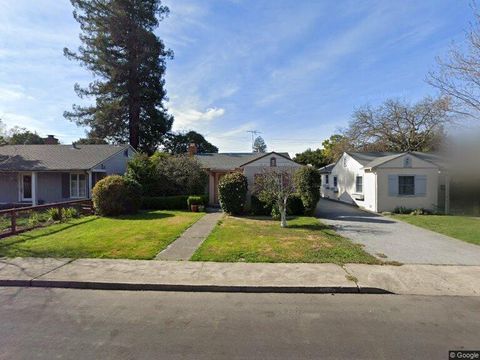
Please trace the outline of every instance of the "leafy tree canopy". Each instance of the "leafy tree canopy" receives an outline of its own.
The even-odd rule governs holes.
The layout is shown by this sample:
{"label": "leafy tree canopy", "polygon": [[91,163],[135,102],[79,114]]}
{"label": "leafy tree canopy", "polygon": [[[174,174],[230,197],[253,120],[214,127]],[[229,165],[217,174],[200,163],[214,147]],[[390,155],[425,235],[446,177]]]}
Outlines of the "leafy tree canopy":
{"label": "leafy tree canopy", "polygon": [[259,136],[255,138],[253,146],[253,152],[259,153],[263,153],[267,152],[267,146],[264,140],[261,136]]}
{"label": "leafy tree canopy", "polygon": [[172,133],[168,134],[166,140],[163,145],[163,150],[171,154],[184,154],[188,152],[188,148],[191,143],[197,144],[197,153],[218,153],[219,149],[215,146],[206,140],[203,135],[194,131],[183,132],[176,133]]}

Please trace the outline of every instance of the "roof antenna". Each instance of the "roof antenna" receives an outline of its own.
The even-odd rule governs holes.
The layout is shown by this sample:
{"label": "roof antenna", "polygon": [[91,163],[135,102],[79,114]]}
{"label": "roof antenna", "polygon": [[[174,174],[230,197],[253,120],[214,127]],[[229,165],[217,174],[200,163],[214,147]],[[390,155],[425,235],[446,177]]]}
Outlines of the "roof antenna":
{"label": "roof antenna", "polygon": [[262,133],[256,130],[250,130],[246,132],[251,133],[252,139],[252,152],[254,152],[254,146],[255,136],[259,134],[260,134]]}

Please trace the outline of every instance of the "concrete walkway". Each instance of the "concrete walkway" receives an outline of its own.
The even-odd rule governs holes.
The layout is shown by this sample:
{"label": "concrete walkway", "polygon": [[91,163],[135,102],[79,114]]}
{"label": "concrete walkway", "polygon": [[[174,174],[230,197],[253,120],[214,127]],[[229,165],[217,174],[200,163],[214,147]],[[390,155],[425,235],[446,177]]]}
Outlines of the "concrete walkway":
{"label": "concrete walkway", "polygon": [[16,258],[12,259],[0,259],[0,286],[47,287],[102,289],[111,290],[141,290],[231,292],[298,293],[389,293],[416,295],[441,295],[480,296],[480,266],[450,266],[416,265],[390,266],[351,264],[343,266],[332,264],[308,264],[232,263],[131,260],[82,259],[77,260],[67,259]]}
{"label": "concrete walkway", "polygon": [[334,227],[337,232],[355,242],[365,246],[365,250],[381,260],[396,261],[406,264],[467,265],[480,265],[480,246],[461,241],[432,231],[411,225],[407,223],[362,210],[353,206],[333,201],[322,199],[318,204],[316,214],[321,221]]}
{"label": "concrete walkway", "polygon": [[202,242],[206,239],[223,215],[224,214],[219,211],[208,213],[190,227],[177,239],[165,249],[156,256],[156,260],[188,261]]}

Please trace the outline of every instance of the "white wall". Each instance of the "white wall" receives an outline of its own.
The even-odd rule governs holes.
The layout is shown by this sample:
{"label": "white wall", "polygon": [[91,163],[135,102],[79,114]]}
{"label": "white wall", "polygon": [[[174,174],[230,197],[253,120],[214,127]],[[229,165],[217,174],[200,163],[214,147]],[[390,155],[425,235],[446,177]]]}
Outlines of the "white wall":
{"label": "white wall", "polygon": [[[407,154],[381,165],[376,169],[378,186],[378,212],[387,211],[392,211],[397,207],[401,206],[412,209],[423,208],[435,210],[438,205],[439,171],[437,166],[429,162],[423,160],[411,155]],[[409,196],[393,195],[389,193],[389,176],[401,176],[399,175],[426,176],[426,193],[423,195],[413,195]],[[411,167],[405,167],[405,157],[409,157],[411,161]]]}
{"label": "white wall", "polygon": [[[330,187],[333,187],[335,175],[337,178],[337,191],[334,195],[329,197],[348,203],[355,204],[361,207],[365,207],[365,202],[374,203],[374,199],[370,198],[373,195],[366,192],[366,180],[363,166],[349,155],[344,153],[340,159],[333,168],[330,177]],[[357,195],[362,195],[356,193],[356,176],[363,176],[363,189],[364,200],[359,200]]]}

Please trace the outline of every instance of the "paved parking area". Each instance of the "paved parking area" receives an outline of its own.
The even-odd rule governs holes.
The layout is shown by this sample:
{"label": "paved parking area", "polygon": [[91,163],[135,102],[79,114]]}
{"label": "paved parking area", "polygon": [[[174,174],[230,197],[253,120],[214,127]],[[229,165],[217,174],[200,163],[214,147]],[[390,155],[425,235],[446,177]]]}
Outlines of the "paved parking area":
{"label": "paved parking area", "polygon": [[407,264],[437,264],[460,265],[480,265],[480,246],[471,244],[440,234],[380,215],[367,212],[353,206],[330,200],[321,199],[316,210],[316,216],[325,223],[334,227],[337,232],[355,242],[365,246],[365,250],[381,259],[389,261],[396,261]]}

